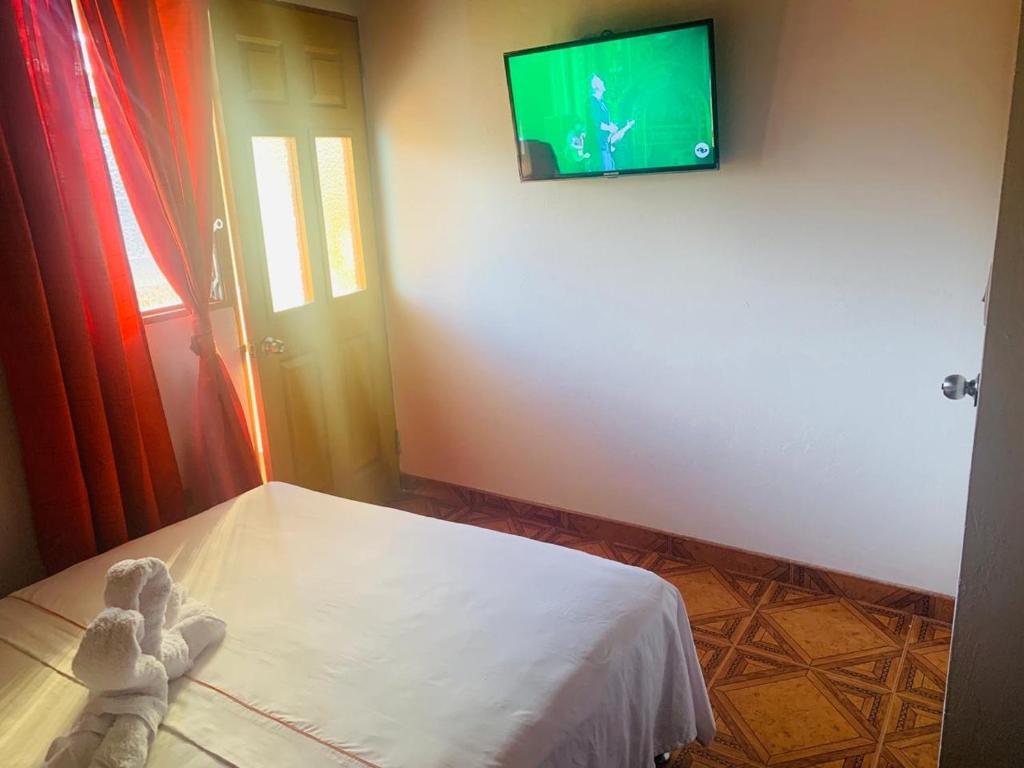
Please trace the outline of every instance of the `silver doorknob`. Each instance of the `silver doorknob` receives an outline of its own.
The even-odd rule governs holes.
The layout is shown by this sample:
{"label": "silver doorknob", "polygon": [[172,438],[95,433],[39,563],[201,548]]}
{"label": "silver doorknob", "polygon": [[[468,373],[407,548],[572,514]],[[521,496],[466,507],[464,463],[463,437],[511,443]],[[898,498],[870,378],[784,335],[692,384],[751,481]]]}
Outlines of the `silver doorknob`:
{"label": "silver doorknob", "polygon": [[264,354],[280,354],[284,353],[286,349],[286,345],[283,340],[269,336],[267,336],[261,341],[260,348]]}
{"label": "silver doorknob", "polygon": [[964,376],[957,374],[946,376],[942,384],[942,391],[945,397],[952,400],[958,400],[968,396],[972,398],[975,406],[977,406],[980,386],[980,373],[974,380],[967,380]]}

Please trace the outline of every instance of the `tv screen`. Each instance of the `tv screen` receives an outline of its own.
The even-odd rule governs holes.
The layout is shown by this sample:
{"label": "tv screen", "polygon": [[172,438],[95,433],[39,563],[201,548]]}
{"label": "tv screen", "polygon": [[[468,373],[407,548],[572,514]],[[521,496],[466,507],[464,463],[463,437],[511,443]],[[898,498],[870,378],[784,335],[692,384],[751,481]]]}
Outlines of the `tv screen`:
{"label": "tv screen", "polygon": [[599,176],[718,168],[718,152],[712,20],[707,20],[585,40],[504,54],[522,180]]}

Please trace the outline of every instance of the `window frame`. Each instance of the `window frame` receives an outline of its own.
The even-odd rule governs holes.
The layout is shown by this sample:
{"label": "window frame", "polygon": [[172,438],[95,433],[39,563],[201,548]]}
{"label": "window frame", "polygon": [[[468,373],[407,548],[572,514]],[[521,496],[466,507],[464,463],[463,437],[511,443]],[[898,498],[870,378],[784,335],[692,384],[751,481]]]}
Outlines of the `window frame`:
{"label": "window frame", "polygon": [[[214,217],[214,221],[220,220],[226,224],[214,233],[214,257],[212,262],[219,280],[221,298],[211,298],[207,304],[211,312],[219,309],[234,307],[234,285],[232,279],[230,258],[229,254],[231,246],[229,229],[226,223],[226,216],[222,210],[221,215]],[[143,310],[136,294],[136,304],[144,324],[156,323],[186,317],[191,313],[181,300],[174,305]],[[135,288],[133,280],[133,292]]]}

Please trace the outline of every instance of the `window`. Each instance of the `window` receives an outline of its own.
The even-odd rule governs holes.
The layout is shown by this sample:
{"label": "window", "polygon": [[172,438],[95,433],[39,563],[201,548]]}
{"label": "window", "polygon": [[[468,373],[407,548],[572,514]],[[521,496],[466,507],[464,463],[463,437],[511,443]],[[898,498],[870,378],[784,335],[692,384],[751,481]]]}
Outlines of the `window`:
{"label": "window", "polygon": [[365,289],[366,285],[356,194],[356,187],[351,137],[316,137],[315,142],[322,211],[332,292],[333,297],[342,296]]}
{"label": "window", "polygon": [[257,136],[252,138],[252,144],[259,209],[264,241],[264,250],[273,311],[280,312],[313,302],[313,285],[307,250],[299,185],[295,139],[290,137],[270,136]]}
{"label": "window", "polygon": [[140,310],[144,313],[155,312],[181,306],[182,302],[157,265],[145,241],[133,211],[122,179],[115,161],[110,141],[98,106],[95,111],[108,168],[110,175],[123,238]]}
{"label": "window", "polygon": [[[97,98],[87,51],[79,40],[92,95],[94,111],[113,191],[124,244],[140,311],[144,314],[156,314],[182,306],[182,302],[158,266],[144,238],[133,210],[114,155],[106,126]],[[210,300],[214,302],[223,300],[224,293],[215,249],[213,261],[213,271]],[[223,228],[223,223],[218,219],[214,227],[215,231]]]}
{"label": "window", "polygon": [[115,160],[102,112],[99,106],[87,48],[79,36],[79,42],[92,95],[94,111],[108,170],[111,180],[124,243],[140,309],[143,313],[155,312],[182,305],[181,301],[158,267],[146,243],[133,211],[121,176]]}

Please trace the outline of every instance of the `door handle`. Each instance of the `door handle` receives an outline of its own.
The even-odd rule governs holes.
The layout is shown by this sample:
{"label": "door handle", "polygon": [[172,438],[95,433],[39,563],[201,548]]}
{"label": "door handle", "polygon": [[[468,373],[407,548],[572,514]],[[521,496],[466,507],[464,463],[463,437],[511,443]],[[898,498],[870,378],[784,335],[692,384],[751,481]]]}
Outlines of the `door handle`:
{"label": "door handle", "polygon": [[979,396],[981,376],[980,373],[974,380],[967,380],[964,376],[957,374],[946,376],[942,384],[942,392],[945,397],[952,400],[957,400],[962,399],[966,396],[970,396],[973,400],[974,405],[977,406]]}
{"label": "door handle", "polygon": [[265,354],[280,354],[284,353],[286,349],[286,345],[283,340],[269,336],[267,336],[260,342],[260,350]]}

